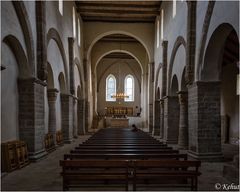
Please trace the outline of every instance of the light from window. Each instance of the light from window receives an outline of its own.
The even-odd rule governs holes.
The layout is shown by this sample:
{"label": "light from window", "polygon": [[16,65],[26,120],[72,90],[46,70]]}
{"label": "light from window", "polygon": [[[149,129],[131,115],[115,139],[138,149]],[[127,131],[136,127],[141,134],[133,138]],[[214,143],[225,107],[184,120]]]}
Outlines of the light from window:
{"label": "light from window", "polygon": [[81,41],[81,37],[80,24],[80,20],[78,18],[78,45],[80,46]]}
{"label": "light from window", "polygon": [[75,39],[76,35],[76,18],[75,9],[73,6],[73,36]]}
{"label": "light from window", "polygon": [[116,101],[116,98],[113,98],[110,96],[115,95],[116,95],[116,78],[112,75],[110,74],[106,79],[106,101]]}
{"label": "light from window", "polygon": [[159,30],[159,18],[157,21],[157,49],[159,47],[160,43]]}
{"label": "light from window", "polygon": [[164,28],[163,30],[164,22],[163,24],[164,18],[164,11],[162,8],[161,13],[161,40],[163,40],[163,34]]}
{"label": "light from window", "polygon": [[125,98],[124,101],[131,102],[129,101],[134,101],[134,80],[133,76],[129,75],[127,75],[125,79],[125,95],[129,96],[127,97],[129,98]]}
{"label": "light from window", "polygon": [[173,0],[173,19],[176,15],[176,0]]}
{"label": "light from window", "polygon": [[59,1],[59,11],[62,16],[63,16],[63,0],[59,0],[58,3]]}

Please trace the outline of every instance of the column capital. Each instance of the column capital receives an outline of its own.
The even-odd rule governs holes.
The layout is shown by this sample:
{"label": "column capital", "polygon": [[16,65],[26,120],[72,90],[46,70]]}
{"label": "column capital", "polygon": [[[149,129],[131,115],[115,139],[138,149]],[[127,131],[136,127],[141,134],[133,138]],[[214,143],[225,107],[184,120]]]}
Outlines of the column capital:
{"label": "column capital", "polygon": [[168,45],[168,41],[167,40],[163,40],[162,42],[162,46],[165,47]]}
{"label": "column capital", "polygon": [[55,102],[57,97],[58,91],[59,93],[58,89],[52,88],[54,89],[48,89],[47,91],[48,101],[54,101]]}
{"label": "column capital", "polygon": [[183,105],[187,104],[188,94],[186,91],[180,91],[178,92],[177,92],[179,100],[179,104],[182,105]]}

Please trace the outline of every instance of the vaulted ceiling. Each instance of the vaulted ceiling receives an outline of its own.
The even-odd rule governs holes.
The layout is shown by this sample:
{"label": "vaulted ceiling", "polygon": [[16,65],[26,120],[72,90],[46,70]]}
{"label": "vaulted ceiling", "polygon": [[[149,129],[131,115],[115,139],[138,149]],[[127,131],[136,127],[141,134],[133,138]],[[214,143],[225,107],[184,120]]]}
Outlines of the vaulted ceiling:
{"label": "vaulted ceiling", "polygon": [[138,22],[147,23],[151,23],[155,22],[155,19],[158,14],[159,16],[160,4],[161,6],[161,1],[75,1],[77,8],[77,10],[80,14],[83,20],[84,21],[88,21],[88,22],[92,21],[109,22],[121,22],[134,23]]}

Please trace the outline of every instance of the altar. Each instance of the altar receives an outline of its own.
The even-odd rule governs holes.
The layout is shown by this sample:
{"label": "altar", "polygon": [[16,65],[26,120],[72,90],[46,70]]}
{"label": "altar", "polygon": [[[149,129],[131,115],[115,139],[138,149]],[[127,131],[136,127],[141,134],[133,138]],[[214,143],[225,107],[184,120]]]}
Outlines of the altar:
{"label": "altar", "polygon": [[129,119],[127,118],[111,118],[110,121],[110,127],[115,128],[128,128],[129,126]]}

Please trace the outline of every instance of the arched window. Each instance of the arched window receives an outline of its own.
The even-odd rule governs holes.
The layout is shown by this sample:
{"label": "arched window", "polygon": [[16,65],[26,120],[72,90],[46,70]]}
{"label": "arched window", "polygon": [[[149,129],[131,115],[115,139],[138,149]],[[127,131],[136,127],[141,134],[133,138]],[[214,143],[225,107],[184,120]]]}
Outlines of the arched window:
{"label": "arched window", "polygon": [[159,19],[157,19],[157,48],[159,48],[160,44],[160,39],[159,34],[160,36],[159,28],[160,28],[159,24],[160,26],[159,22],[160,23]]}
{"label": "arched window", "polygon": [[164,27],[163,29],[164,26],[164,22],[163,24],[164,20],[164,11],[165,10],[161,9],[161,40],[163,40],[164,34],[163,36],[164,31]]}
{"label": "arched window", "polygon": [[76,18],[75,9],[73,6],[73,16],[72,14],[73,18],[73,36],[75,39],[76,35]]}
{"label": "arched window", "polygon": [[63,0],[59,0],[59,11],[62,16],[63,16]]}
{"label": "arched window", "polygon": [[78,17],[78,44],[80,47],[81,40],[81,36],[80,25],[80,21]]}
{"label": "arched window", "polygon": [[113,98],[110,96],[115,95],[116,95],[116,77],[115,79],[114,75],[110,74],[106,79],[106,101],[116,101],[116,98]]}
{"label": "arched window", "polygon": [[129,102],[134,101],[134,77],[131,75],[127,75],[125,78],[125,83],[124,81],[125,89],[125,95],[129,96],[127,97],[123,100]]}

